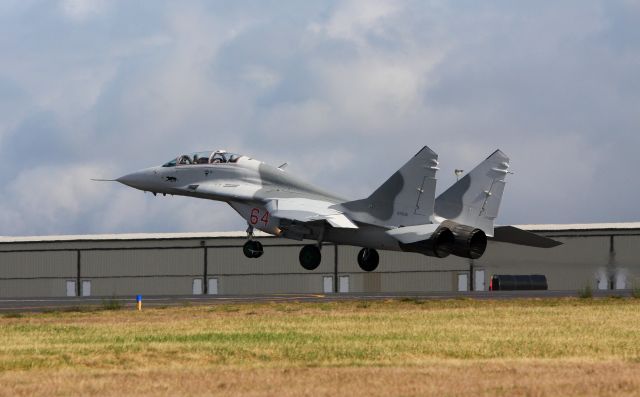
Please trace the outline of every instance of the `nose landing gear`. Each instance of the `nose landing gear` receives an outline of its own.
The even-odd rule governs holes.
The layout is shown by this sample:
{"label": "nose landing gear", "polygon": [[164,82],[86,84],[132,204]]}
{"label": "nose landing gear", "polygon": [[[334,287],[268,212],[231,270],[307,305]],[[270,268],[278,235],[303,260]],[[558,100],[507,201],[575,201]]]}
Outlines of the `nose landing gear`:
{"label": "nose landing gear", "polygon": [[263,245],[258,241],[252,240],[248,240],[243,246],[243,251],[244,255],[248,258],[258,258],[262,256],[264,252]]}
{"label": "nose landing gear", "polygon": [[370,272],[376,269],[379,263],[379,255],[375,249],[368,248],[364,248],[358,253],[357,260],[359,265],[361,269],[367,272]]}
{"label": "nose landing gear", "polygon": [[250,225],[247,230],[247,236],[248,240],[243,246],[243,251],[244,255],[248,258],[258,258],[262,256],[264,252],[263,245],[258,241],[252,240],[253,236],[253,227]]}

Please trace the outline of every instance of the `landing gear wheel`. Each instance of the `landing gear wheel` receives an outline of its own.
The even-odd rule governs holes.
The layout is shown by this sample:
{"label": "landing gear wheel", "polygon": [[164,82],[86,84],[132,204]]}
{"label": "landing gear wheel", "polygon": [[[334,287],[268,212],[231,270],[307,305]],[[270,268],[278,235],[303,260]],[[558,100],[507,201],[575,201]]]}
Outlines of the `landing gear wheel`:
{"label": "landing gear wheel", "polygon": [[376,269],[379,263],[379,255],[375,249],[364,248],[358,253],[357,260],[359,265],[361,269],[367,272],[370,272]]}
{"label": "landing gear wheel", "polygon": [[264,252],[263,246],[259,241],[249,240],[243,246],[243,251],[244,255],[248,258],[259,258]]}
{"label": "landing gear wheel", "polygon": [[307,270],[313,270],[317,268],[320,264],[321,260],[321,253],[319,248],[315,245],[305,245],[301,250],[299,255],[299,259],[301,266]]}

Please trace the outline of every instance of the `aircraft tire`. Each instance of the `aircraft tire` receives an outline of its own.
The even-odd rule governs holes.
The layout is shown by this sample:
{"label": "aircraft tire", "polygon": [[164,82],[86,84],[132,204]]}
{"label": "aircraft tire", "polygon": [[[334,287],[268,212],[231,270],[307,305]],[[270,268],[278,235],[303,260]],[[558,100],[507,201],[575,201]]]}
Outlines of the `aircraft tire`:
{"label": "aircraft tire", "polygon": [[299,256],[299,261],[302,267],[307,270],[314,270],[320,265],[321,259],[321,253],[319,248],[315,245],[305,245],[301,250]]}
{"label": "aircraft tire", "polygon": [[379,261],[379,256],[378,252],[374,249],[368,248],[364,248],[358,253],[357,260],[359,265],[361,269],[367,272],[374,271],[378,267]]}
{"label": "aircraft tire", "polygon": [[254,254],[253,258],[258,258],[262,256],[264,252],[264,249],[262,244],[258,241],[254,241]]}
{"label": "aircraft tire", "polygon": [[244,255],[248,258],[259,258],[264,252],[263,246],[259,241],[249,240],[243,246],[243,251]]}

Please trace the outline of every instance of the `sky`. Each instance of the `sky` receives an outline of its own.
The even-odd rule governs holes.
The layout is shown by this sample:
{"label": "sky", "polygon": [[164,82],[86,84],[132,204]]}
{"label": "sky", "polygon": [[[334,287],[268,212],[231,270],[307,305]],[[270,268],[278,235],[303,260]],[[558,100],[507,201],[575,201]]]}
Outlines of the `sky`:
{"label": "sky", "polygon": [[401,0],[331,1],[165,1],[5,0],[0,3],[0,132],[0,235],[34,235],[135,232],[187,232],[245,230],[245,222],[226,204],[184,197],[155,197],[116,183],[92,182],[90,178],[114,178],[142,168],[161,164],[182,153],[220,149],[241,153],[275,165],[289,161],[288,171],[343,197],[365,198],[426,144],[439,154],[438,192],[455,182],[454,168],[469,170],[499,147],[510,157],[514,175],[509,176],[497,224],[624,222],[640,220],[640,19],[640,0],[566,0],[545,2]]}

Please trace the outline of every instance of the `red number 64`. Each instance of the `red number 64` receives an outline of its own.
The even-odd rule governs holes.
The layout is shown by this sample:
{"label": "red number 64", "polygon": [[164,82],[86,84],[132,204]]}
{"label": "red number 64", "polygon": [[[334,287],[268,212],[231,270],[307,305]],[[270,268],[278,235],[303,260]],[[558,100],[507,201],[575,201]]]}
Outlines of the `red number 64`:
{"label": "red number 64", "polygon": [[269,220],[269,215],[270,215],[268,211],[265,211],[264,215],[260,218],[260,209],[258,208],[253,208],[251,211],[250,218],[250,222],[252,225],[256,225],[260,220],[265,224],[265,226],[268,224]]}

